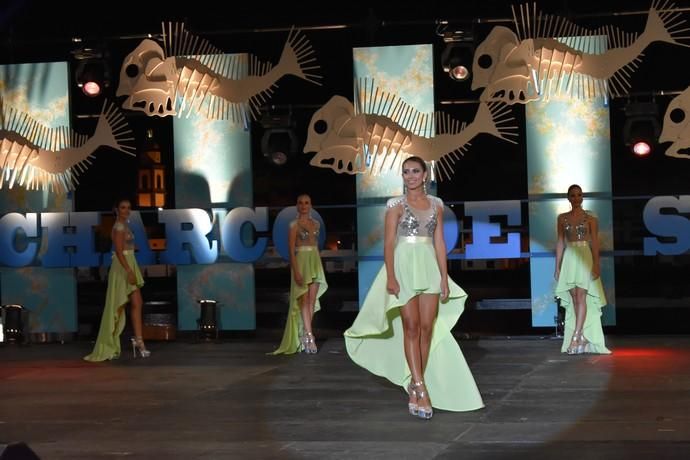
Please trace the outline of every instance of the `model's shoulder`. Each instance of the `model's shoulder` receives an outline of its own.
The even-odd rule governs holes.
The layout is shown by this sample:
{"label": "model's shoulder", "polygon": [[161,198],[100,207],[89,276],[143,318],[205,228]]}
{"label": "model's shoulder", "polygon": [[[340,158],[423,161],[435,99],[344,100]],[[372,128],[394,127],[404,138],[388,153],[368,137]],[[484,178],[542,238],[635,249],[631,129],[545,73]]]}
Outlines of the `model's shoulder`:
{"label": "model's shoulder", "polygon": [[428,198],[433,205],[437,207],[442,207],[445,205],[444,204],[443,200],[439,197],[432,195],[428,195],[427,194]]}
{"label": "model's shoulder", "polygon": [[398,197],[393,197],[387,200],[386,207],[388,209],[393,208],[402,204],[404,200],[405,196],[396,196]]}
{"label": "model's shoulder", "polygon": [[585,214],[588,219],[597,220],[599,220],[598,219],[597,215],[593,212],[589,210],[584,210]]}

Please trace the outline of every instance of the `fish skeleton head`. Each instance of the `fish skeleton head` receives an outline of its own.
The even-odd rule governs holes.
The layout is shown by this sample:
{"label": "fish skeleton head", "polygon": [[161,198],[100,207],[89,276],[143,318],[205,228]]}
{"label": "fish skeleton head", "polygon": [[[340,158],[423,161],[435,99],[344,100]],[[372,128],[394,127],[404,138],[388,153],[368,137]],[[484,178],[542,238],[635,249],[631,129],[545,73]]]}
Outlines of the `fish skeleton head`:
{"label": "fish skeleton head", "polygon": [[167,116],[176,114],[175,105],[177,74],[174,57],[166,58],[163,50],[154,40],[144,39],[137,48],[124,59],[120,73],[120,81],[116,96],[129,96],[123,103],[123,108],[143,112],[150,116]]}
{"label": "fish skeleton head", "polygon": [[525,40],[521,43],[513,31],[503,26],[495,26],[487,37],[476,49],[473,61],[472,72],[473,76],[472,85],[472,90],[485,88],[480,100],[487,102],[498,101],[509,104],[524,103],[540,98],[532,84],[532,70],[535,66],[535,57],[532,40]]}
{"label": "fish skeleton head", "polygon": [[366,119],[364,115],[355,115],[353,104],[343,96],[334,96],[322,107],[315,112],[309,124],[307,140],[303,152],[317,152],[310,164],[319,167],[330,168],[339,173],[353,174],[364,171],[366,167],[363,157],[364,147],[364,139],[366,135]]}
{"label": "fish skeleton head", "polygon": [[669,142],[673,143],[666,149],[666,155],[679,158],[690,158],[690,86],[671,101],[664,116],[663,127],[659,140],[660,143]]}

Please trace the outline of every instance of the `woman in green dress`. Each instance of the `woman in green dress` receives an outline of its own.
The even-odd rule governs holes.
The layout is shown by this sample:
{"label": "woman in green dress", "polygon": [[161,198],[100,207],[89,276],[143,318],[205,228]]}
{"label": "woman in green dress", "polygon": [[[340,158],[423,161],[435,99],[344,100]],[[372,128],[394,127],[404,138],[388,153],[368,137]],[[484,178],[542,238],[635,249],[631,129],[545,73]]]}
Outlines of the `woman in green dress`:
{"label": "woman in green dress", "polygon": [[306,194],[298,196],[296,205],[298,217],[290,223],[288,238],[291,278],[288,315],[282,340],[278,348],[271,354],[292,354],[302,351],[308,354],[316,354],[318,350],[312,328],[313,314],[321,309],[319,299],[328,288],[318,248],[318,242],[320,230],[320,222],[311,217],[312,204],[310,196]]}
{"label": "woman in green dress", "polygon": [[88,355],[84,357],[85,360],[95,362],[117,359],[121,354],[120,336],[125,326],[125,305],[129,303],[132,326],[135,336],[131,338],[131,343],[134,357],[139,356],[146,358],[150,356],[150,352],[146,349],[142,336],[142,307],[143,303],[140,288],[145,284],[134,254],[135,246],[134,236],[129,227],[128,222],[131,211],[131,204],[129,200],[123,199],[117,202],[115,207],[116,221],[111,232],[114,249],[111,266],[109,272],[105,306],[101,320],[99,331],[93,351]]}
{"label": "woman in green dress", "polygon": [[443,200],[426,193],[427,165],[420,157],[411,156],[404,161],[402,167],[405,195],[388,200],[384,228],[384,264],[374,281],[353,324],[344,334],[347,351],[353,361],[371,372],[407,389],[409,395],[408,410],[411,415],[429,420],[433,414],[433,407],[454,411],[467,411],[483,408],[483,401],[457,342],[451,333],[463,310],[467,295],[447,274],[446,247],[443,234]]}
{"label": "woman in green dress", "polygon": [[568,188],[567,197],[572,207],[570,211],[559,215],[557,219],[557,234],[556,265],[554,277],[557,282],[554,294],[559,298],[566,311],[563,343],[560,351],[570,354],[595,353],[606,354],[610,353],[605,344],[601,321],[601,309],[607,303],[600,276],[598,221],[596,217],[582,208],[583,196],[582,188],[576,183]]}

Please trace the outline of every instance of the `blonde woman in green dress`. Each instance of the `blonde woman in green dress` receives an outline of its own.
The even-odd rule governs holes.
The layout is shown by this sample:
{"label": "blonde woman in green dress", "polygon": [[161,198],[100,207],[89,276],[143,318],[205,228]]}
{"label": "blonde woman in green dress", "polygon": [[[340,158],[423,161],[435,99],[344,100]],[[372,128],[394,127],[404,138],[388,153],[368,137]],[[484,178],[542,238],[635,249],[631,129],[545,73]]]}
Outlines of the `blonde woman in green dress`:
{"label": "blonde woman in green dress", "polygon": [[142,307],[143,303],[140,289],[144,284],[142,276],[134,254],[135,246],[134,236],[129,227],[128,222],[131,211],[131,204],[129,200],[123,199],[117,202],[115,207],[116,221],[111,232],[114,249],[111,266],[109,272],[105,306],[101,320],[98,336],[92,353],[83,358],[94,362],[117,359],[121,354],[120,336],[125,326],[125,305],[129,303],[132,326],[136,337],[130,338],[134,357],[139,356],[146,358],[150,356],[150,352],[146,349],[142,336]]}
{"label": "blonde woman in green dress", "polygon": [[596,217],[582,208],[583,196],[582,188],[576,183],[568,188],[567,197],[571,205],[571,211],[558,215],[557,224],[556,266],[554,276],[557,282],[555,291],[566,311],[564,331],[564,340],[561,351],[570,354],[595,353],[606,354],[610,353],[605,344],[601,321],[601,309],[607,303],[600,276],[598,221]]}
{"label": "blonde woman in green dress", "polygon": [[409,395],[408,410],[411,415],[428,420],[433,416],[433,407],[453,411],[467,411],[483,408],[483,401],[457,342],[450,332],[463,311],[467,295],[447,274],[446,247],[443,234],[443,200],[426,193],[427,167],[423,159],[413,156],[403,162],[402,175],[406,195],[388,200],[384,228],[384,264],[374,281],[353,324],[344,334],[348,354],[357,364],[407,390]]}
{"label": "blonde woman in green dress", "polygon": [[312,204],[310,196],[306,194],[298,196],[296,205],[298,217],[290,223],[288,238],[288,242],[290,257],[291,280],[288,315],[282,340],[278,348],[271,354],[292,354],[298,352],[304,352],[308,354],[316,354],[318,350],[312,327],[313,314],[320,310],[320,304],[319,299],[328,288],[318,248],[318,242],[320,231],[320,222],[311,217]]}

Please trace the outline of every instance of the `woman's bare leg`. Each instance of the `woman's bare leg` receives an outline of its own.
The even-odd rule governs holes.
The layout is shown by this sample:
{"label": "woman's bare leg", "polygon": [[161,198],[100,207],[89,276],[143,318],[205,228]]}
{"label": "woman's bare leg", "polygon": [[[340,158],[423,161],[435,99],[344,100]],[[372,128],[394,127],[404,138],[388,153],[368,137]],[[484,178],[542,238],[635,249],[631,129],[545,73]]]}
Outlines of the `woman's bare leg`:
{"label": "woman's bare leg", "polygon": [[[422,380],[417,381],[423,381],[423,375],[427,365],[429,357],[433,331],[435,321],[437,317],[439,294],[422,294],[419,296],[420,300],[420,351],[422,366]],[[424,397],[419,399],[419,403],[420,407],[431,408],[431,403],[428,391],[426,390],[426,386],[419,389],[424,391]]]}
{"label": "woman's bare leg", "polygon": [[[420,343],[421,334],[420,325],[420,315],[419,296],[416,296],[400,309],[403,326],[403,332],[404,350],[408,366],[410,370],[412,383],[423,381],[423,366]],[[417,398],[414,392],[410,392],[410,403],[417,404]]]}
{"label": "woman's bare leg", "polygon": [[586,302],[587,294],[587,290],[577,287],[570,291],[574,291],[573,299],[575,304],[575,312],[576,318],[575,329],[583,333],[583,330],[586,319],[587,313],[587,307]]}
{"label": "woman's bare leg", "polygon": [[142,312],[143,302],[141,294],[139,289],[137,289],[130,294],[130,312],[132,325],[135,337],[141,339],[143,334],[142,319]]}
{"label": "woman's bare leg", "polygon": [[437,316],[439,295],[437,294],[420,294],[420,344],[422,368],[422,373],[425,371],[428,360],[434,324]]}
{"label": "woman's bare leg", "polygon": [[303,295],[299,297],[298,301],[300,306],[300,312],[303,324],[304,334],[312,333],[312,315],[309,296],[309,287],[312,285],[309,285],[308,290]]}
{"label": "woman's bare leg", "polygon": [[[318,292],[319,283],[313,283],[309,284],[307,292],[303,295],[304,300],[302,304],[302,312],[303,321],[305,321],[305,334],[308,334],[308,340],[306,344],[309,353],[315,354],[318,350],[316,344],[313,332],[313,318],[316,300],[316,296]],[[308,320],[308,327],[306,325]]]}
{"label": "woman's bare leg", "polygon": [[309,285],[308,294],[309,311],[312,319],[315,311],[315,306],[318,292],[319,288],[319,282],[315,282]]}

